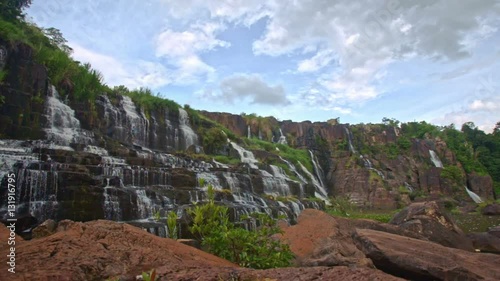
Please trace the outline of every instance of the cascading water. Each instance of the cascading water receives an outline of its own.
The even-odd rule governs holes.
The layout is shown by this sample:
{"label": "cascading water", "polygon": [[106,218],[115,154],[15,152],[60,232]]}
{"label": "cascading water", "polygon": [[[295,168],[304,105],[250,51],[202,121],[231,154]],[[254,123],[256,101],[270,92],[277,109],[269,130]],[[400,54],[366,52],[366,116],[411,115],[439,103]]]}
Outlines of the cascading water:
{"label": "cascading water", "polygon": [[288,144],[286,138],[283,134],[281,127],[279,130],[280,134],[280,136],[278,142],[280,144],[286,145]]}
{"label": "cascading water", "polygon": [[474,202],[478,204],[483,203],[483,201],[480,196],[475,193],[467,188],[467,186],[464,186],[465,189],[469,196]]}
{"label": "cascading water", "polygon": [[[329,202],[328,199],[328,194],[322,182],[317,179],[303,164],[299,162],[299,164],[304,173],[310,178],[315,188],[315,196],[322,199],[323,200],[327,203]],[[312,159],[313,163],[315,163],[314,158],[315,157],[312,157]],[[310,150],[311,156],[312,156],[312,152]],[[316,164],[314,164],[314,165],[318,165]]]}
{"label": "cascading water", "polygon": [[249,124],[247,127],[247,138],[250,139],[251,137],[251,129]]}
{"label": "cascading water", "polygon": [[184,140],[184,149],[188,148],[192,145],[197,145],[198,143],[198,137],[196,133],[194,132],[190,126],[189,122],[189,118],[188,114],[183,108],[179,108],[179,122],[180,126],[179,126],[183,136]]}
{"label": "cascading water", "polygon": [[232,146],[238,153],[240,157],[241,162],[248,164],[252,169],[258,169],[258,166],[255,164],[258,163],[258,160],[256,160],[252,152],[247,150],[246,150],[234,142],[230,142],[230,143]]}
{"label": "cascading water", "polygon": [[[379,170],[373,167],[373,165],[371,161],[365,156],[361,154],[359,156],[360,158],[363,162],[365,168],[375,171],[384,181],[385,179],[385,175]],[[344,127],[348,141],[349,150],[352,154],[356,154],[358,153],[355,148],[353,144],[353,138],[352,133],[349,129],[348,127]]]}
{"label": "cascading water", "polygon": [[431,150],[429,150],[429,155],[430,153],[431,160],[435,166],[435,167],[442,168],[443,168],[443,165],[438,155],[437,155],[435,151]]}
{"label": "cascading water", "polygon": [[47,139],[58,145],[67,146],[71,143],[79,143],[88,144],[92,142],[93,138],[93,134],[87,131],[82,130],[80,126],[80,121],[75,116],[75,112],[72,108],[65,104],[59,99],[59,95],[55,87],[51,86],[46,102],[46,116],[48,124],[46,129]]}
{"label": "cascading water", "polygon": [[346,134],[348,141],[349,149],[353,154],[357,153],[357,152],[354,147],[353,144],[353,139],[352,134],[348,127],[344,127],[345,129]]}
{"label": "cascading water", "polygon": [[143,112],[138,113],[135,105],[131,98],[127,96],[123,96],[121,103],[123,109],[125,113],[125,117],[127,122],[127,128],[129,131],[131,139],[130,138],[131,143],[141,146],[147,147],[149,142],[148,143],[149,120],[145,116]]}
{"label": "cascading water", "polygon": [[264,193],[268,195],[279,196],[290,196],[291,194],[290,188],[288,183],[287,181],[287,177],[282,175],[278,177],[277,176],[273,176],[266,172],[267,173],[261,173],[264,187]]}

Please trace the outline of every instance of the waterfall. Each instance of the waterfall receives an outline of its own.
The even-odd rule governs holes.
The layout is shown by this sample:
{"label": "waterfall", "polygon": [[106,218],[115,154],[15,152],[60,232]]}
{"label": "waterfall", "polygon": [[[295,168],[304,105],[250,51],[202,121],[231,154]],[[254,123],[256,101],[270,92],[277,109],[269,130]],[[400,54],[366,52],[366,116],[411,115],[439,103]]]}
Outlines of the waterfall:
{"label": "waterfall", "polygon": [[316,177],[311,174],[303,164],[299,162],[299,164],[301,167],[301,168],[307,175],[311,180],[313,184],[315,187],[315,196],[327,202],[328,202],[328,195],[325,188],[324,187],[316,178]]}
{"label": "waterfall", "polygon": [[355,154],[356,152],[357,154],[357,152],[354,147],[353,144],[353,139],[352,134],[348,127],[346,127],[348,126],[344,127],[346,132],[347,138],[348,139],[349,151],[350,151]]}
{"label": "waterfall", "polygon": [[467,186],[464,186],[465,189],[468,194],[473,201],[478,204],[483,202],[483,201],[480,196],[475,193],[467,188]]}
{"label": "waterfall", "polygon": [[141,219],[152,217],[153,213],[153,207],[154,205],[152,200],[147,196],[146,191],[147,190],[141,189],[135,189],[135,192],[137,196],[136,205],[137,203],[138,213]]}
{"label": "waterfall", "polygon": [[286,144],[288,144],[286,138],[283,134],[281,127],[279,130],[280,134],[280,136],[278,142],[280,144],[288,145]]}
{"label": "waterfall", "polygon": [[189,118],[188,114],[183,108],[179,108],[179,119],[180,129],[182,133],[184,140],[184,149],[188,149],[191,145],[197,145],[198,143],[198,137],[196,133],[194,132],[190,126],[189,122]]}
{"label": "waterfall", "polygon": [[249,124],[247,127],[247,138],[250,139],[251,137],[251,129]]}
{"label": "waterfall", "polygon": [[92,142],[93,138],[93,134],[89,132],[82,130],[80,126],[80,121],[75,116],[75,111],[70,107],[62,102],[59,98],[59,94],[54,86],[50,86],[49,96],[47,97],[46,104],[46,116],[48,123],[45,131],[47,134],[47,139],[58,145],[67,146],[71,143],[81,143],[88,144]]}
{"label": "waterfall", "polygon": [[141,146],[148,146],[148,142],[149,120],[145,116],[143,112],[138,113],[135,105],[131,98],[127,96],[123,96],[121,103],[122,107],[124,111],[128,129],[130,134],[130,139],[131,143]]}
{"label": "waterfall", "polygon": [[435,167],[442,168],[443,168],[443,165],[439,157],[435,152],[436,151],[430,150],[429,151],[431,159],[431,160],[435,166]]}
{"label": "waterfall", "polygon": [[241,161],[241,162],[246,163],[253,169],[258,169],[258,166],[255,164],[258,163],[258,160],[256,160],[252,152],[247,150],[246,150],[234,142],[230,142],[232,146],[238,153],[240,157]]}
{"label": "waterfall", "polygon": [[264,187],[264,193],[268,195],[279,196],[290,196],[291,194],[290,188],[286,179],[287,178],[271,176],[266,176],[262,173],[262,179]]}

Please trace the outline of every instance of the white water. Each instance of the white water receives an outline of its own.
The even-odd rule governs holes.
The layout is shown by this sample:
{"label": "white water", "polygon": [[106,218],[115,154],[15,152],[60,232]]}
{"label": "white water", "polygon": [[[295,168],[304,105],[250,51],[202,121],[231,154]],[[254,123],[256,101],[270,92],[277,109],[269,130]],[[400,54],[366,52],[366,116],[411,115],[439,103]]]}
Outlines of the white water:
{"label": "white water", "polygon": [[51,86],[46,102],[46,115],[48,123],[45,131],[47,134],[47,139],[58,145],[67,146],[71,143],[82,143],[86,144],[91,143],[94,135],[89,132],[82,130],[80,126],[80,121],[75,116],[75,112],[72,108],[65,104],[59,99],[59,95],[54,86]]}
{"label": "white water", "polygon": [[122,107],[125,112],[129,132],[131,135],[131,142],[136,145],[143,146],[148,146],[148,136],[149,120],[145,116],[143,112],[139,114],[137,111],[136,106],[129,96],[123,96],[123,99],[121,103]]}
{"label": "white water", "polygon": [[198,143],[198,137],[196,133],[194,132],[190,126],[189,122],[189,118],[188,114],[183,108],[179,108],[179,119],[180,129],[182,133],[184,140],[184,149],[188,148],[192,145],[197,145]]}
{"label": "white water", "polygon": [[250,139],[251,137],[251,129],[249,124],[247,127],[247,138]]}
{"label": "white water", "polygon": [[286,144],[288,144],[286,138],[283,134],[281,127],[279,130],[280,134],[280,136],[278,142],[280,144],[288,145]]}
{"label": "white water", "polygon": [[442,168],[443,168],[443,165],[439,157],[435,152],[436,151],[430,150],[429,151],[431,159],[431,160],[435,166],[435,167]]}
{"label": "white water", "polygon": [[353,140],[352,134],[349,129],[348,127],[344,127],[345,129],[348,141],[349,149],[352,153],[357,153],[357,152],[354,147],[353,145],[353,141],[352,138]]}
{"label": "white water", "polygon": [[321,184],[316,178],[316,177],[311,174],[303,164],[299,162],[299,164],[304,173],[310,178],[312,182],[315,187],[315,197],[320,198],[328,202],[328,198],[327,193],[325,189]]}
{"label": "white water", "polygon": [[136,189],[135,191],[137,196],[137,200],[136,203],[138,208],[138,212],[140,216],[140,218],[147,218],[152,217],[153,207],[153,202],[147,195],[145,190],[143,189]]}
{"label": "white water", "polygon": [[238,153],[240,157],[241,162],[246,163],[253,169],[258,169],[258,166],[255,164],[258,163],[258,160],[256,160],[252,152],[247,150],[246,150],[234,142],[230,142],[230,143],[232,146]]}
{"label": "white water", "polygon": [[483,201],[480,196],[475,193],[467,188],[465,185],[464,187],[470,197],[474,202],[478,204],[483,202]]}
{"label": "white water", "polygon": [[219,162],[214,159],[212,159],[212,161],[214,164],[216,168],[220,168],[227,169],[229,168],[229,166],[225,164]]}

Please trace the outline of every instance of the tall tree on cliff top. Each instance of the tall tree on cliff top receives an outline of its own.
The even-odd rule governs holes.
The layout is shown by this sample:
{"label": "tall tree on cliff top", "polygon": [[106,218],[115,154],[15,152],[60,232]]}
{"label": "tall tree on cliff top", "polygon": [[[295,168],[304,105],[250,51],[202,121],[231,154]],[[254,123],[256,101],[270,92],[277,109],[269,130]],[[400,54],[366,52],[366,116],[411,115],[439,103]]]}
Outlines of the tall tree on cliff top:
{"label": "tall tree on cliff top", "polygon": [[2,19],[9,20],[14,20],[19,17],[23,17],[23,15],[22,10],[30,6],[32,2],[32,0],[0,0],[0,16]]}

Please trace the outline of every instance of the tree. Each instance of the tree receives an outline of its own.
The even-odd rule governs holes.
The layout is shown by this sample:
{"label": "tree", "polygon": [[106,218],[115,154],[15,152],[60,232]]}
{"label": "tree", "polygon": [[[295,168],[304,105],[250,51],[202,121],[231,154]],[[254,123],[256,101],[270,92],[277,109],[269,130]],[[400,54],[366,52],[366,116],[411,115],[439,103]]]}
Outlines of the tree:
{"label": "tree", "polygon": [[500,135],[500,121],[498,122],[497,122],[493,131],[493,134],[496,135]]}
{"label": "tree", "polygon": [[63,36],[62,32],[58,29],[53,27],[49,28],[47,28],[42,30],[44,34],[48,37],[52,45],[56,46],[69,55],[72,53],[73,49],[69,47],[66,43],[67,43],[67,41]]}
{"label": "tree", "polygon": [[221,129],[216,127],[213,127],[206,131],[203,135],[203,142],[204,150],[209,154],[217,154],[217,153],[227,142],[227,137]]}
{"label": "tree", "polygon": [[191,233],[201,240],[203,248],[207,251],[213,254],[238,264],[241,266],[260,269],[289,266],[293,258],[293,254],[288,245],[273,237],[277,234],[282,233],[275,220],[263,213],[255,213],[244,219],[254,220],[258,222],[259,228],[254,231],[250,231],[240,227],[237,227],[229,221],[228,207],[215,204],[215,194],[212,186],[210,184],[207,188],[208,202],[202,205],[198,205],[188,211],[193,219],[193,224],[190,228]]}
{"label": "tree", "polygon": [[23,16],[22,10],[30,6],[32,2],[32,0],[0,0],[0,14],[2,18],[9,20],[13,20]]}

